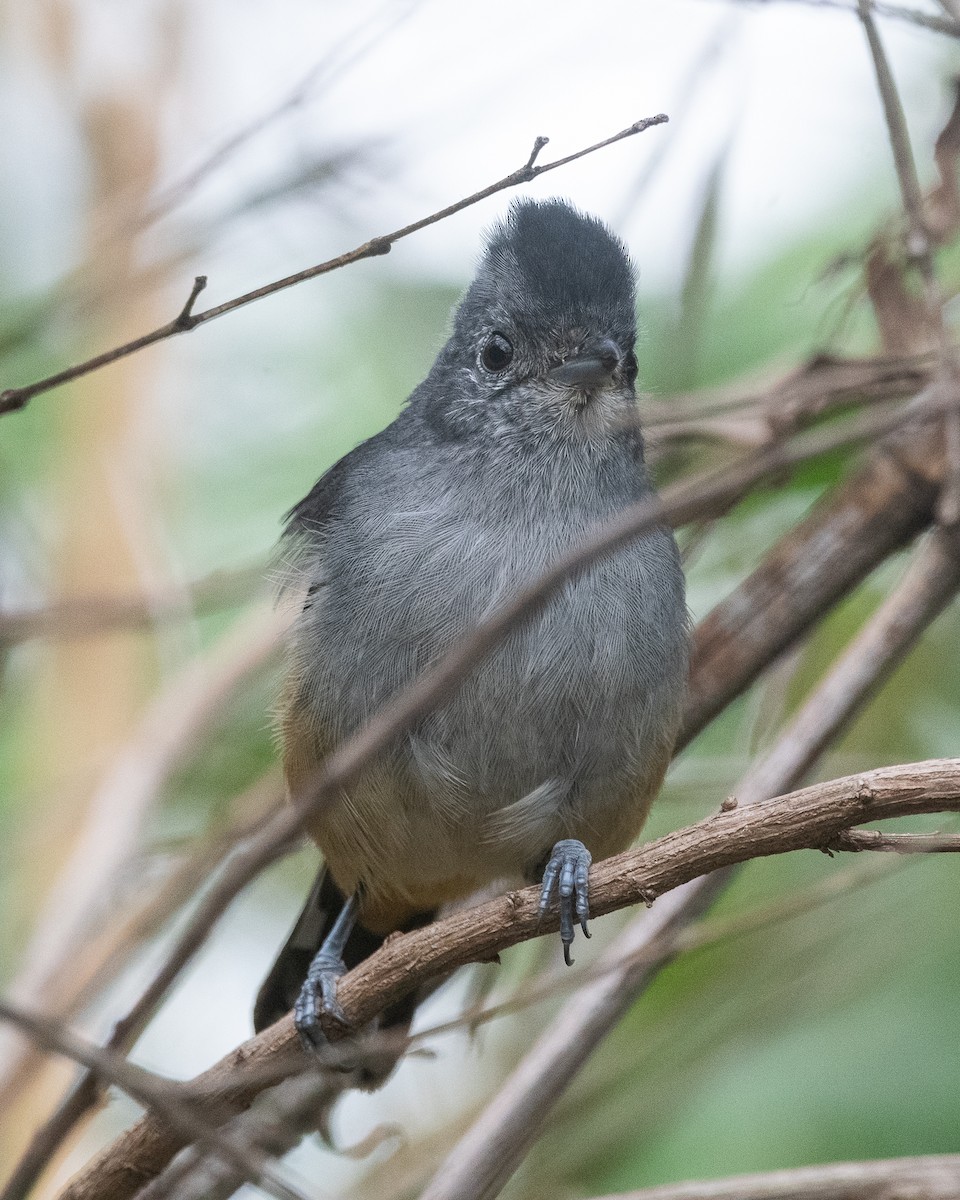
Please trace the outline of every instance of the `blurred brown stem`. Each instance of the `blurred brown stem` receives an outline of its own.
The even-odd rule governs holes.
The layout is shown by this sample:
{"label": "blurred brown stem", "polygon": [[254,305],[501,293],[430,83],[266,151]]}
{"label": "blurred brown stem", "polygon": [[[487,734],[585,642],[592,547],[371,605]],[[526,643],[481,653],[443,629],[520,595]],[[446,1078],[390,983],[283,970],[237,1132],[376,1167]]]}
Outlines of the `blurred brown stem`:
{"label": "blurred brown stem", "polygon": [[960,1155],[932,1155],[932,1156],[827,1164],[705,1181],[666,1185],[600,1197],[594,1200],[897,1200],[960,1200]]}
{"label": "blurred brown stem", "polygon": [[24,1007],[0,1000],[0,1019],[14,1025],[44,1048],[86,1066],[106,1083],[118,1085],[128,1094],[159,1115],[168,1128],[220,1156],[249,1177],[257,1177],[263,1187],[280,1200],[303,1200],[276,1177],[262,1157],[251,1154],[249,1148],[225,1139],[210,1111],[197,1101],[182,1084],[163,1079],[129,1063],[122,1057],[108,1050],[88,1045],[61,1026],[59,1022],[38,1016]]}
{"label": "blurred brown stem", "polygon": [[195,612],[205,613],[237,606],[248,601],[264,584],[267,570],[262,565],[231,571],[218,571],[183,586],[182,590],[171,590],[145,595],[92,595],[65,598],[28,608],[0,610],[0,645],[12,645],[37,637],[61,638],[95,636],[126,629],[150,628],[169,620],[181,620]]}
{"label": "blurred brown stem", "polygon": [[[247,613],[230,630],[206,659],[193,661],[163,689],[143,715],[134,734],[99,781],[85,824],[67,863],[55,881],[17,973],[7,989],[10,997],[26,999],[60,1015],[72,1012],[77,995],[87,982],[76,971],[77,950],[96,925],[103,902],[134,849],[143,824],[167,779],[219,715],[227,698],[255,671],[260,669],[279,644],[282,622],[272,610]],[[10,1100],[31,1063],[30,1048],[7,1035],[0,1082],[0,1111]]]}

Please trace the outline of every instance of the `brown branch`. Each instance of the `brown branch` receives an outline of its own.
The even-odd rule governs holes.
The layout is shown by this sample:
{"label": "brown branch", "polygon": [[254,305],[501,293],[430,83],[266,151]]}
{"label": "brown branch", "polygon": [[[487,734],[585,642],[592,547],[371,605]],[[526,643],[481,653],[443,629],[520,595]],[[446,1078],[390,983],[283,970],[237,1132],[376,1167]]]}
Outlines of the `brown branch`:
{"label": "brown branch", "polygon": [[594,1198],[598,1200],[899,1200],[960,1200],[960,1155],[934,1155],[919,1157],[827,1164],[732,1177],[718,1180],[665,1185]]}
{"label": "brown branch", "polygon": [[[842,830],[867,822],[919,813],[960,810],[960,760],[938,760],[883,769],[817,785],[767,802],[733,808],[632,851],[594,865],[590,900],[596,917],[639,902],[646,902],[698,877],[753,858],[830,844]],[[539,920],[537,886],[517,891],[392,940],[341,980],[337,995],[352,1026],[362,1027],[383,1009],[426,982],[469,962],[487,961],[502,949],[559,928],[556,908]],[[87,1166],[62,1194],[62,1200],[122,1200],[164,1166],[185,1141],[150,1113]],[[277,1059],[287,1059],[297,1042],[291,1015],[236,1049],[194,1081],[189,1093],[196,1102],[239,1112],[254,1099],[244,1073],[254,1066],[264,1069]],[[328,1030],[333,1038],[343,1031]]]}
{"label": "brown branch", "polygon": [[[259,1158],[278,1157],[295,1148],[301,1139],[303,1129],[317,1128],[317,1115],[336,1098],[349,1080],[349,1076],[331,1079],[329,1074],[308,1070],[284,1080],[268,1091],[260,1095],[248,1111],[241,1113],[228,1123],[222,1132],[231,1144],[254,1147]],[[192,1146],[174,1161],[156,1178],[138,1193],[137,1200],[226,1200],[245,1182],[262,1183],[259,1171],[226,1157],[213,1155],[200,1146]]]}
{"label": "brown branch", "polygon": [[645,431],[659,430],[679,419],[699,419],[736,415],[767,421],[772,429],[782,432],[829,412],[842,405],[896,399],[915,394],[930,382],[936,363],[935,357],[928,353],[902,356],[880,355],[843,357],[821,354],[769,382],[741,381],[687,393],[674,394],[665,399],[645,397],[642,402]]}
{"label": "brown branch", "polygon": [[749,774],[760,796],[781,790],[784,778],[797,779],[824,750],[848,715],[878,689],[911,648],[917,632],[926,628],[954,598],[960,585],[960,535],[938,528],[921,547],[898,586],[834,662],[829,673],[781,731],[773,748],[754,763]]}
{"label": "brown branch", "polygon": [[206,281],[204,276],[198,276],[191,293],[180,313],[168,323],[137,338],[29,385],[0,392],[0,414],[22,410],[34,396],[51,390],[180,333],[189,332],[199,326],[280,291],[368,258],[387,254],[396,242],[451,216],[497,193],[529,182],[547,172],[557,169],[615,143],[667,122],[667,116],[661,113],[638,121],[618,133],[564,157],[537,166],[535,160],[549,139],[538,136],[526,164],[498,181],[446,207],[390,233],[378,236],[339,256],[267,284],[198,313],[192,311],[193,303]]}
{"label": "brown branch", "polygon": [[[473,1200],[494,1195],[535,1139],[552,1106],[626,1010],[679,950],[681,931],[710,905],[732,878],[731,867],[683,886],[656,905],[652,912],[633,918],[604,956],[602,964],[610,973],[567,1003],[441,1167],[422,1200]],[[942,592],[937,557],[925,546],[914,572],[927,581],[926,590],[911,579],[901,584],[852,645],[847,655],[856,655],[856,643],[863,643],[867,668],[856,675],[853,687],[845,684],[846,662],[835,663],[824,681],[807,700],[796,722],[781,734],[768,758],[753,766],[725,806],[759,803],[796,784],[827,742],[842,729],[861,706],[880,674],[901,658],[939,608],[924,601],[925,590],[937,595]],[[824,696],[834,697],[834,703],[824,703]]]}
{"label": "brown branch", "polygon": [[822,417],[858,404],[877,406],[917,393],[930,382],[936,364],[929,355],[893,356],[843,359],[820,355],[759,392],[746,390],[743,384],[672,397],[668,401],[644,402],[644,427],[650,461],[656,463],[673,443],[695,440],[724,442],[745,448],[762,447],[797,432]]}
{"label": "brown branch", "polygon": [[868,43],[883,107],[898,180],[909,225],[907,249],[913,258],[926,260],[929,270],[930,241],[923,213],[923,194],[919,182],[903,109],[890,66],[874,21],[869,0],[858,0],[858,12]]}
{"label": "brown branch", "polygon": [[789,533],[744,582],[706,617],[696,631],[690,681],[690,695],[679,744],[686,745],[734,697],[746,689],[765,667],[800,638],[817,620],[882,562],[932,522],[945,470],[942,434],[931,425],[889,440]]}
{"label": "brown branch", "polygon": [[[652,957],[658,961],[697,951],[731,939],[739,938],[810,913],[861,887],[867,886],[884,878],[903,865],[889,859],[885,861],[875,860],[869,870],[861,865],[823,877],[811,886],[755,908],[728,916],[707,916],[688,924],[671,928],[653,943],[647,942],[625,958],[589,966],[584,977],[563,967],[552,967],[527,983],[521,985],[504,1000],[491,1004],[477,1003],[462,1011],[457,1016],[429,1025],[418,1025],[416,1032],[408,1034],[403,1044],[404,1049],[454,1031],[473,1030],[503,1016],[582,990],[627,967],[650,962]],[[685,890],[680,888],[663,899],[668,900]],[[646,917],[660,908],[646,910]],[[375,1042],[372,1034],[365,1045]],[[838,835],[838,842],[847,835]],[[377,1041],[384,1036],[378,1032]]]}

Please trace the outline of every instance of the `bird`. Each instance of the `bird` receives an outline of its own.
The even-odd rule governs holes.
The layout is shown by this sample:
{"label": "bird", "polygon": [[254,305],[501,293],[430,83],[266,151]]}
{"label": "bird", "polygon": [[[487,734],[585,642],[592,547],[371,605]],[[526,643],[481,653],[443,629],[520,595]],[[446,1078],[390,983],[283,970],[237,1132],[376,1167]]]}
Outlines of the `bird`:
{"label": "bird", "polygon": [[[653,494],[638,415],[635,271],[624,245],[600,220],[559,199],[516,201],[489,233],[473,280],[454,314],[449,338],[395,420],[336,462],[289,513],[281,543],[281,589],[296,611],[287,641],[277,720],[286,785],[292,800],[306,796],[323,760],[478,623],[599,525]],[[258,1032],[291,1010],[303,1044],[318,1050],[325,1044],[321,1017],[347,1021],[336,997],[337,980],[395,933],[424,925],[443,907],[495,885],[541,882],[540,911],[559,900],[562,949],[568,964],[577,923],[588,937],[590,862],[626,848],[638,836],[667,769],[679,726],[688,666],[688,617],[679,552],[671,529],[658,526],[568,580],[539,612],[512,630],[451,693],[306,823],[324,861],[305,908],[257,996],[254,1019]],[[383,1027],[407,1027],[417,999],[408,997],[382,1016]]]}

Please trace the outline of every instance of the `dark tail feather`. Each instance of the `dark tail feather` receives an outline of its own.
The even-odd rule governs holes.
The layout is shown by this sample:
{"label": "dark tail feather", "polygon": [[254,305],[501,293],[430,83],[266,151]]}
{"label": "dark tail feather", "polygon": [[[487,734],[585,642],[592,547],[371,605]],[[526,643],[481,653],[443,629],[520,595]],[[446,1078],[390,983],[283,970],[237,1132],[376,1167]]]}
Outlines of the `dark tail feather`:
{"label": "dark tail feather", "polygon": [[[254,1027],[258,1033],[291,1011],[299,994],[311,962],[345,902],[344,897],[325,869],[321,868],[305,906],[258,993],[254,1009]],[[358,923],[351,932],[344,951],[344,960],[348,971],[375,952],[383,943],[387,935],[374,934]],[[384,1012],[378,1023],[380,1029],[391,1029],[402,1033],[408,1028],[418,1005],[426,996],[415,992],[401,999]],[[370,1070],[365,1086],[375,1087],[386,1080],[397,1060],[392,1059],[380,1068]],[[427,923],[434,918],[431,912],[410,921],[404,928],[410,929]]]}

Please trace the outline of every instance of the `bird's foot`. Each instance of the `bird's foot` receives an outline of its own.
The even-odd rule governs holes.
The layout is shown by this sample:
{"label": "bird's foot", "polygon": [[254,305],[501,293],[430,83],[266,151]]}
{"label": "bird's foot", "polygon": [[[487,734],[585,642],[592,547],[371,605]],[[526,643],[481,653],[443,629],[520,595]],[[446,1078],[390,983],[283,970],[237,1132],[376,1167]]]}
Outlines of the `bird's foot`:
{"label": "bird's foot", "polygon": [[350,1022],[337,998],[337,982],[347,972],[343,958],[325,954],[321,951],[313,960],[304,983],[294,1007],[295,1025],[302,1044],[309,1051],[317,1053],[327,1046],[328,1042],[320,1019],[325,1016],[349,1028]]}
{"label": "bird's foot", "polygon": [[566,965],[572,965],[573,961],[570,955],[570,948],[574,940],[574,918],[579,923],[585,937],[591,937],[588,927],[589,913],[589,898],[588,879],[592,856],[581,841],[574,839],[565,839],[556,843],[543,874],[538,908],[541,918],[549,907],[556,889],[558,894],[560,914],[560,931]]}

